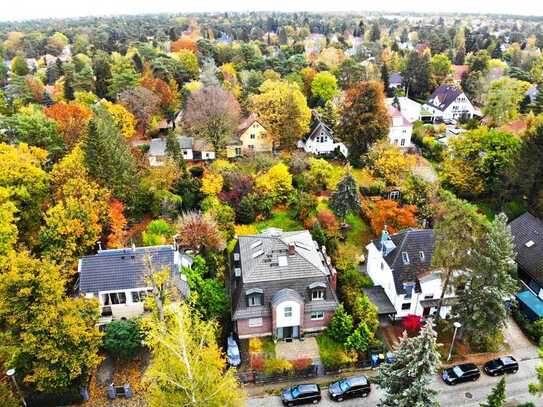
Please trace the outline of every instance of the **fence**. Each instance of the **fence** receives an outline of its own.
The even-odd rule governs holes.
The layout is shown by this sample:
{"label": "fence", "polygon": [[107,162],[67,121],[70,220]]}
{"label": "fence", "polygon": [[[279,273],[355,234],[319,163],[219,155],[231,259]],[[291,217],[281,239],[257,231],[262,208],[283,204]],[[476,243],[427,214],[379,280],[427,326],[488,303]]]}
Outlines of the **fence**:
{"label": "fence", "polygon": [[281,373],[268,374],[263,372],[259,372],[253,369],[243,372],[238,372],[237,376],[241,383],[246,384],[250,383],[255,384],[260,384],[275,383],[297,379],[309,378],[318,376],[318,365],[312,365],[304,369],[299,369]]}
{"label": "fence", "polygon": [[85,399],[78,388],[73,387],[68,389],[61,393],[49,393],[33,392],[29,391],[24,393],[25,402],[28,407],[52,407],[65,406],[84,403]]}

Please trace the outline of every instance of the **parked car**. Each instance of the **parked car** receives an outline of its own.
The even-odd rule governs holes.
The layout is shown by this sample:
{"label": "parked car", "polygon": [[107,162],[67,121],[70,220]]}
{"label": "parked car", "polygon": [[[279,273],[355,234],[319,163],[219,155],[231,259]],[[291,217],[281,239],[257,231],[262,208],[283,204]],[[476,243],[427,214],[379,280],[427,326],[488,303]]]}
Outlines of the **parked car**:
{"label": "parked car", "polygon": [[283,390],[281,394],[281,400],[284,406],[290,406],[313,403],[314,404],[318,403],[321,399],[321,392],[319,384],[299,384],[301,385],[293,386],[289,387]]}
{"label": "parked car", "polygon": [[471,363],[467,363],[454,366],[448,368],[443,371],[442,377],[445,383],[449,385],[454,385],[465,382],[470,381],[476,381],[480,376],[480,372],[478,368],[475,364]]}
{"label": "parked car", "polygon": [[506,373],[516,373],[519,368],[518,362],[511,356],[507,356],[499,358],[486,362],[483,368],[484,372],[489,375],[492,376],[502,375]]}
{"label": "parked car", "polygon": [[239,348],[237,343],[234,337],[232,335],[228,337],[227,342],[227,353],[226,351],[227,361],[228,365],[234,367],[239,367],[241,364],[241,358]]}
{"label": "parked car", "polygon": [[371,387],[367,377],[365,376],[354,376],[345,378],[331,384],[328,391],[331,399],[335,401],[342,401],[345,399],[361,397],[367,397],[371,391]]}

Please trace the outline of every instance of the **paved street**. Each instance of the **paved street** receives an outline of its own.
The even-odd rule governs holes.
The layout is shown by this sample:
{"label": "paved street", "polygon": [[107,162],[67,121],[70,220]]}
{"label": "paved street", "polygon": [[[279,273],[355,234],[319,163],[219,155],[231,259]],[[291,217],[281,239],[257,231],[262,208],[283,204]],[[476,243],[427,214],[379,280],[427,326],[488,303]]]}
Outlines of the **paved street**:
{"label": "paved street", "polygon": [[[471,407],[475,407],[486,398],[491,389],[499,379],[490,377],[483,374],[477,382],[462,384],[455,386],[446,386],[437,376],[433,387],[438,390],[440,394],[441,407],[457,407],[462,406]],[[528,384],[534,380],[535,376],[535,368],[539,362],[539,359],[532,359],[519,362],[520,368],[518,373],[513,375],[508,375],[506,379],[506,386],[509,405],[514,406],[518,403],[522,403],[530,401],[537,406],[543,405],[543,398],[538,398],[533,396],[528,393]],[[325,389],[323,392],[323,399],[319,405],[324,407],[329,406],[357,407],[372,406],[377,405],[381,392],[378,388],[374,387],[370,396],[365,399],[348,400],[340,404],[333,402],[327,398]],[[279,397],[271,396],[260,398],[255,397],[249,399],[247,403],[247,407],[279,407],[281,404]]]}

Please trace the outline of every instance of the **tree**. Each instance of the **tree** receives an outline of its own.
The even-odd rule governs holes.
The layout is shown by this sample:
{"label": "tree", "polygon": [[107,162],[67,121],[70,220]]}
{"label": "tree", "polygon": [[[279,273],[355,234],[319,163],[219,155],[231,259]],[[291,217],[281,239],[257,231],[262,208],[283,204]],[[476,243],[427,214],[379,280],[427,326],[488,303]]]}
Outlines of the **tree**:
{"label": "tree", "polygon": [[56,122],[60,133],[62,134],[66,147],[69,151],[77,142],[79,142],[88,129],[88,124],[92,115],[91,111],[87,107],[74,103],[58,102],[51,106],[44,109],[44,114],[48,117]]}
{"label": "tree", "polygon": [[16,255],[10,256],[0,263],[0,323],[3,328],[0,337],[0,354],[6,367],[15,367],[25,383],[31,385],[39,391],[61,391],[74,384],[83,385],[87,383],[92,371],[101,360],[97,354],[100,344],[101,333],[96,325],[98,321],[98,301],[81,298],[74,299],[65,297],[65,283],[58,266],[45,260],[33,259],[27,252],[20,252]]}
{"label": "tree", "polygon": [[311,91],[313,96],[320,99],[324,103],[325,103],[334,97],[338,92],[337,81],[336,77],[329,72],[324,71],[316,74],[313,79],[311,83]]}
{"label": "tree", "polygon": [[464,289],[459,291],[459,300],[452,309],[462,324],[463,335],[474,349],[478,349],[482,351],[493,350],[493,345],[497,347],[496,341],[500,336],[508,317],[507,299],[513,297],[517,291],[515,253],[513,238],[507,223],[507,217],[502,213],[495,217],[494,221],[490,225],[485,237],[470,253],[470,267],[459,279]]}
{"label": "tree", "polygon": [[[339,65],[335,73],[338,79],[338,82],[341,88],[345,90],[351,88],[359,82],[368,79],[368,76],[365,67],[358,62],[353,58],[347,58]],[[384,86],[385,91],[388,89]]]}
{"label": "tree", "polygon": [[114,199],[110,201],[108,217],[109,219],[109,234],[107,238],[107,248],[121,248],[125,246],[126,240],[126,229],[127,221],[124,215],[124,205],[119,201]]}
{"label": "tree", "polygon": [[136,135],[136,119],[133,114],[122,105],[117,103],[113,103],[103,99],[99,102],[107,111],[115,124],[120,130],[125,139],[129,140]]}
{"label": "tree", "polygon": [[137,320],[132,319],[128,320],[115,320],[106,325],[102,345],[103,349],[116,359],[128,359],[134,357],[141,348],[142,346],[143,336],[140,330],[139,324]]}
{"label": "tree", "polygon": [[329,205],[336,215],[343,218],[349,213],[359,214],[360,210],[360,206],[359,189],[355,179],[350,172],[341,179],[337,186],[335,191],[332,194],[330,198]]}
{"label": "tree", "polygon": [[16,225],[16,219],[15,215],[17,211],[17,208],[13,202],[9,199],[11,194],[8,189],[4,187],[0,187],[0,257],[4,256],[12,251],[17,241],[18,233],[18,229]]}
{"label": "tree", "polygon": [[373,340],[373,334],[365,323],[360,323],[346,340],[345,342],[345,346],[358,352],[361,353],[367,352]]}
{"label": "tree", "polygon": [[340,343],[345,343],[348,337],[352,334],[353,330],[353,320],[352,316],[347,313],[344,308],[343,304],[340,304],[332,317],[329,325],[327,331],[330,337],[335,338],[333,339]]}
{"label": "tree", "polygon": [[241,407],[244,403],[244,396],[236,379],[234,370],[226,369],[226,362],[222,353],[216,342],[215,335],[218,328],[214,322],[201,320],[187,304],[175,305],[166,309],[164,321],[153,320],[147,342],[153,353],[152,361],[146,373],[146,379],[149,384],[148,399],[151,407],[182,405],[197,407],[201,406],[218,407]]}
{"label": "tree", "polygon": [[83,141],[83,149],[85,153],[85,162],[88,169],[89,175],[97,179],[105,186],[111,189],[114,195],[127,205],[130,210],[135,204],[137,188],[138,188],[136,166],[134,159],[124,138],[106,109],[99,105],[95,110],[94,115],[90,122],[88,135]]}
{"label": "tree", "polygon": [[119,103],[132,113],[136,119],[140,133],[143,134],[145,130],[148,126],[153,116],[158,110],[161,99],[148,89],[142,86],[138,86],[133,88],[122,91],[118,96]]}
{"label": "tree", "polygon": [[425,98],[430,90],[431,68],[430,59],[428,54],[421,55],[415,51],[411,51],[407,56],[404,69],[402,71],[402,85],[406,88],[409,95],[416,98]]}
{"label": "tree", "polygon": [[398,186],[406,175],[415,164],[415,159],[410,155],[404,154],[398,147],[391,144],[386,140],[382,140],[375,143],[367,154],[367,165],[375,177],[383,178],[388,186]]}
{"label": "tree", "polygon": [[263,191],[275,201],[284,201],[292,190],[292,177],[288,170],[288,167],[283,163],[278,163],[272,167],[264,174],[257,177],[255,184],[257,188]]}
{"label": "tree", "polygon": [[505,379],[506,378],[502,377],[496,386],[492,390],[487,399],[484,403],[480,404],[481,407],[504,407],[506,400],[506,394]]}
{"label": "tree", "polygon": [[309,131],[309,126],[311,115],[306,99],[296,84],[271,80],[266,80],[260,88],[260,94],[251,96],[249,105],[251,110],[256,113],[264,126],[270,134],[274,142],[275,146],[280,145],[286,148],[291,148],[305,134]]}
{"label": "tree", "polygon": [[204,254],[210,250],[220,251],[224,249],[225,243],[218,228],[216,220],[208,214],[203,214],[195,212],[188,212],[183,214],[178,223],[177,228],[180,238],[181,244],[196,251],[200,251]]}
{"label": "tree", "polygon": [[367,201],[363,204],[363,210],[368,218],[369,218],[372,229],[376,235],[380,234],[386,225],[388,229],[389,233],[393,234],[405,228],[417,226],[416,212],[417,208],[411,205],[402,206],[395,200],[382,199],[377,201],[374,203]]}
{"label": "tree", "polygon": [[432,82],[436,87],[444,83],[448,75],[452,73],[452,66],[451,62],[447,56],[443,54],[437,54],[432,57],[430,62]]}
{"label": "tree", "polygon": [[374,81],[360,82],[346,92],[344,100],[340,109],[340,118],[338,128],[338,135],[345,141],[349,148],[349,159],[353,165],[357,167],[361,165],[362,155],[366,153],[371,145],[378,140],[385,137],[388,131],[389,125],[389,121],[388,112],[384,102],[383,86],[380,82]]}
{"label": "tree", "polygon": [[163,219],[157,219],[150,222],[145,230],[142,234],[142,239],[145,246],[150,246],[163,245],[170,241],[174,234],[174,228]]}
{"label": "tree", "polygon": [[47,39],[47,44],[46,48],[47,52],[52,54],[56,56],[62,53],[63,49],[68,45],[69,41],[67,37],[62,33],[56,32]]}
{"label": "tree", "polygon": [[434,229],[435,241],[435,247],[432,259],[432,267],[442,270],[442,292],[437,309],[437,318],[440,318],[440,314],[445,294],[449,291],[449,285],[454,272],[466,269],[468,256],[470,252],[477,244],[484,232],[485,220],[482,215],[478,214],[476,207],[462,200],[457,198],[449,192],[442,192],[441,197],[443,201],[440,217],[436,222]]}
{"label": "tree", "polygon": [[[93,67],[94,72],[96,77],[95,84],[96,95],[100,98],[104,98],[108,96],[109,92],[109,83],[112,77],[111,70],[111,58],[109,54],[99,49],[94,56],[92,61]],[[118,91],[118,89],[113,89],[114,93]],[[120,82],[117,78],[118,85]]]}
{"label": "tree", "polygon": [[137,87],[139,78],[133,66],[132,62],[129,58],[116,55],[113,59],[111,66],[111,78],[109,81],[108,94],[113,101],[121,92]]}
{"label": "tree", "polygon": [[393,354],[393,362],[381,365],[378,381],[380,386],[386,393],[378,405],[382,407],[391,407],[395,406],[406,407],[438,407],[437,392],[430,387],[433,376],[437,370],[440,358],[436,344],[437,335],[432,326],[431,320],[421,330],[418,336],[413,338],[408,338],[405,332]]}
{"label": "tree", "polygon": [[14,74],[18,76],[25,76],[29,74],[29,70],[28,65],[25,59],[22,55],[18,55],[13,58],[13,59],[11,63],[11,69]]}
{"label": "tree", "polygon": [[194,52],[192,53],[196,53],[198,49],[196,42],[195,42],[191,39],[187,37],[184,37],[172,42],[170,46],[171,52],[177,52],[181,50],[188,50]]}
{"label": "tree", "polygon": [[381,81],[383,82],[383,86],[385,93],[389,93],[390,83],[390,79],[387,64],[383,63],[381,67]]}
{"label": "tree", "polygon": [[239,126],[240,108],[239,104],[231,93],[218,86],[211,87],[205,87],[194,92],[188,99],[184,115],[184,124],[187,132],[195,137],[200,137],[211,143],[216,151],[219,152],[223,150],[227,141]]}
{"label": "tree", "polygon": [[181,76],[182,76],[184,80],[193,80],[197,79],[200,72],[198,60],[197,56],[190,50],[183,49],[171,54],[172,58],[179,63],[179,67],[181,72]]}
{"label": "tree", "polygon": [[530,84],[513,78],[504,77],[491,83],[486,98],[486,102],[483,111],[492,121],[492,123],[498,126],[513,120],[517,117],[521,103],[524,98],[526,91],[530,88]]}

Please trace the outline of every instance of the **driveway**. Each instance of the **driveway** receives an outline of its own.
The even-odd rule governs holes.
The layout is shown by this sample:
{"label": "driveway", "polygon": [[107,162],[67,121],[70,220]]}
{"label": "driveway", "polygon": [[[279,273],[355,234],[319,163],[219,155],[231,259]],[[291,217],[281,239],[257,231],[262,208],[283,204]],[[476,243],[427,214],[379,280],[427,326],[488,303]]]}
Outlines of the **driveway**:
{"label": "driveway", "polygon": [[504,339],[509,346],[512,354],[520,360],[526,360],[536,358],[539,356],[538,347],[531,342],[524,334],[514,320],[510,317],[507,322],[506,328],[504,331]]}
{"label": "driveway", "polygon": [[288,360],[309,359],[315,360],[320,358],[319,347],[315,337],[306,337],[303,341],[297,340],[293,340],[292,342],[278,341],[275,348],[276,357]]}

